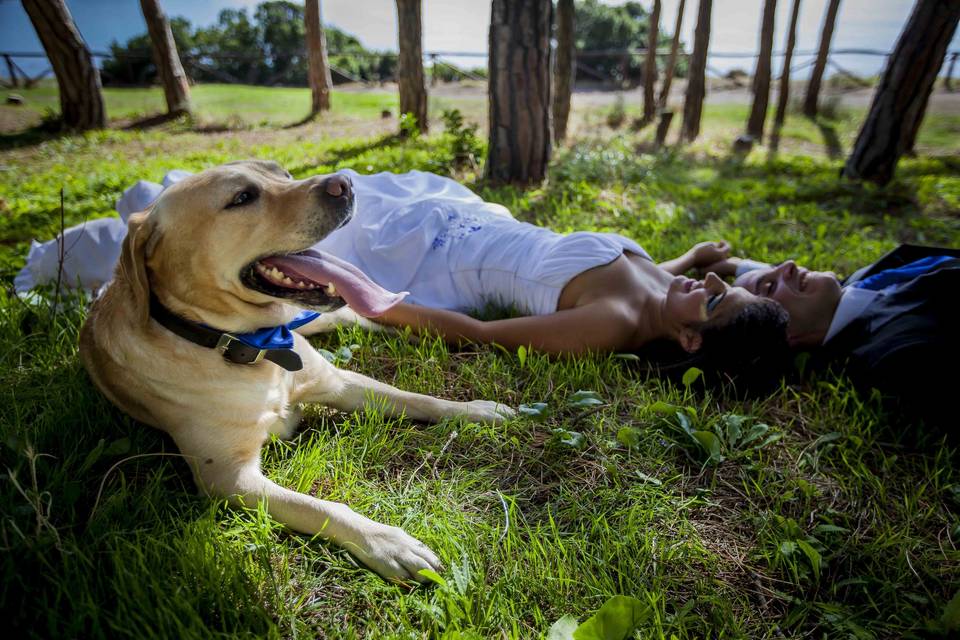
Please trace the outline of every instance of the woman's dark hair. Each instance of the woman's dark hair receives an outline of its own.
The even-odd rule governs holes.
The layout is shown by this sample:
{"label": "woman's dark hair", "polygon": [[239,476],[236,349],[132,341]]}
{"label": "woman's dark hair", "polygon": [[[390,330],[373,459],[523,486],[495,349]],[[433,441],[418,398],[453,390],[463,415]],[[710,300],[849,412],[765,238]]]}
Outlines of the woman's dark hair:
{"label": "woman's dark hair", "polygon": [[678,381],[691,366],[704,370],[704,382],[711,387],[733,385],[736,392],[757,393],[767,391],[776,386],[792,361],[787,335],[788,314],[780,304],[770,299],[762,299],[745,305],[728,323],[706,327],[701,331],[702,345],[695,353],[687,353],[674,341],[661,340],[644,347],[637,355],[646,361],[650,371]]}

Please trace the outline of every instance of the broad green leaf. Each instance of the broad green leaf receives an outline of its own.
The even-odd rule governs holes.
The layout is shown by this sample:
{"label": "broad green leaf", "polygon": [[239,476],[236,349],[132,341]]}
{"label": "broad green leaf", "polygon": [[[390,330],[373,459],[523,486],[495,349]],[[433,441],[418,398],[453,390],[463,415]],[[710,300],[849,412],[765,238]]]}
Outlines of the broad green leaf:
{"label": "broad green leaf", "polygon": [[787,540],[788,541],[782,541],[779,547],[779,551],[783,556],[787,557],[796,552],[797,546],[795,542]]}
{"label": "broad green leaf", "polygon": [[570,614],[566,614],[555,622],[550,628],[547,635],[547,640],[573,640],[575,632],[578,626],[578,620]]}
{"label": "broad green leaf", "polygon": [[642,359],[635,354],[631,353],[618,353],[613,355],[614,358],[629,361],[639,361]]}
{"label": "broad green leaf", "polygon": [[424,568],[418,571],[418,574],[427,578],[431,581],[437,584],[442,587],[447,587],[447,581],[434,570]]}
{"label": "broad green leaf", "polygon": [[689,416],[685,412],[681,411],[677,411],[675,414],[678,422],[678,426],[685,432],[692,435],[692,424]]}
{"label": "broad green leaf", "polygon": [[815,577],[819,580],[821,563],[822,561],[821,554],[807,542],[802,540],[797,540],[796,542],[800,549],[802,550],[809,560],[813,569]]}
{"label": "broad green leaf", "polygon": [[353,353],[351,349],[347,346],[343,346],[338,349],[336,353],[336,357],[340,363],[344,364],[348,362],[352,359]]}
{"label": "broad green leaf", "polygon": [[640,441],[639,434],[640,433],[638,429],[631,427],[623,427],[618,430],[616,438],[620,443],[629,448],[634,448],[638,446]]}
{"label": "broad green leaf", "polygon": [[525,364],[527,357],[527,351],[526,346],[520,345],[517,350],[517,355],[521,369],[525,366]]}
{"label": "broad green leaf", "polygon": [[692,431],[690,435],[698,442],[709,455],[709,461],[714,462],[720,462],[724,459],[721,452],[721,444],[720,440],[714,433],[706,431]]}
{"label": "broad green leaf", "polygon": [[334,353],[326,349],[318,348],[318,352],[327,360],[332,363],[336,363],[338,357]]}
{"label": "broad green leaf", "polygon": [[104,455],[115,456],[127,454],[131,448],[131,443],[129,438],[124,437],[113,441],[104,451]]}
{"label": "broad green leaf", "polygon": [[814,531],[818,533],[845,533],[849,532],[849,529],[839,526],[831,524],[820,524],[815,527]]}
{"label": "broad green leaf", "polygon": [[941,618],[941,622],[947,631],[953,631],[960,630],[960,591],[958,591],[946,605]]}
{"label": "broad green leaf", "polygon": [[618,595],[611,598],[591,617],[581,624],[573,634],[574,640],[624,640],[630,636],[636,628],[650,617],[651,613],[650,607],[634,597]]}
{"label": "broad green leaf", "polygon": [[770,427],[763,423],[756,423],[746,433],[741,440],[738,445],[741,449],[745,446],[764,435],[768,432]]}
{"label": "broad green leaf", "polygon": [[580,432],[559,428],[552,430],[554,434],[559,437],[561,443],[574,448],[581,448],[585,443],[585,436]]}
{"label": "broad green leaf", "polygon": [[532,403],[530,404],[521,404],[518,409],[521,414],[533,418],[544,418],[550,412],[547,403]]}
{"label": "broad green leaf", "polygon": [[596,392],[587,390],[580,390],[571,395],[567,402],[568,405],[574,407],[585,407],[602,405],[603,401]]}
{"label": "broad green leaf", "polygon": [[743,425],[750,417],[733,414],[727,414],[723,416],[722,420],[726,433],[726,440],[731,446],[735,446],[741,437]]}
{"label": "broad green leaf", "polygon": [[684,386],[688,388],[703,374],[702,370],[696,367],[691,367],[682,375],[682,382]]}
{"label": "broad green leaf", "polygon": [[653,412],[660,415],[667,416],[671,415],[680,410],[680,408],[676,405],[670,404],[663,401],[656,401],[647,407]]}

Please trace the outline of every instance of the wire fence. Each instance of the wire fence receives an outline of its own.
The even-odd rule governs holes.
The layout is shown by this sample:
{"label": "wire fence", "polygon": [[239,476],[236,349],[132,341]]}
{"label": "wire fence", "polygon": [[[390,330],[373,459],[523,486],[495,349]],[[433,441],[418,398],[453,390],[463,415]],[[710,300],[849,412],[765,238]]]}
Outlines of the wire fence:
{"label": "wire fence", "polygon": [[[585,78],[615,86],[635,84],[642,80],[642,61],[648,53],[645,49],[600,49],[576,51],[575,58],[578,78]],[[455,80],[483,80],[485,76],[481,71],[488,56],[487,52],[432,51],[424,53],[424,61],[430,71],[431,83]],[[204,81],[215,81],[233,84],[252,84],[222,68],[224,63],[259,63],[264,61],[263,53],[212,54],[185,51],[181,60],[189,76]],[[334,61],[348,59],[392,59],[393,64],[380,64],[384,72],[375,77],[358,73],[344,65],[329,64],[335,82],[355,82],[369,85],[395,80],[397,54],[392,52],[345,52],[329,51],[328,58]],[[0,82],[8,88],[33,87],[53,70],[48,66],[38,73],[27,73],[16,59],[47,60],[46,54],[41,52],[0,51],[5,64],[6,75]],[[830,51],[827,65],[850,82],[849,91],[871,84],[836,61],[839,56],[889,57],[890,51],[865,48],[837,48]],[[737,59],[752,60],[758,57],[757,52],[711,51],[708,55],[707,74],[714,77],[734,80],[732,89],[740,86],[735,72],[720,70],[708,61]],[[135,64],[148,68],[152,63],[152,52],[115,52],[93,51],[92,56],[100,61],[101,69],[107,60],[131,67]],[[292,71],[288,70],[257,84],[274,85],[305,85],[305,79],[289,77]],[[949,51],[946,56],[946,76],[944,84],[948,91],[954,91],[953,76],[960,51]],[[815,64],[817,51],[794,51],[794,57],[802,59],[790,67],[792,73]],[[305,65],[306,51],[299,50],[273,54],[274,59],[291,59]],[[454,63],[453,59],[462,60],[476,59],[485,61],[471,69]],[[149,78],[141,77],[139,82],[112,82],[111,78],[105,78],[107,84],[147,85]],[[670,55],[669,49],[657,49],[656,56],[661,59]],[[772,58],[785,56],[784,51],[773,51]],[[690,58],[691,53],[679,52],[678,59]]]}

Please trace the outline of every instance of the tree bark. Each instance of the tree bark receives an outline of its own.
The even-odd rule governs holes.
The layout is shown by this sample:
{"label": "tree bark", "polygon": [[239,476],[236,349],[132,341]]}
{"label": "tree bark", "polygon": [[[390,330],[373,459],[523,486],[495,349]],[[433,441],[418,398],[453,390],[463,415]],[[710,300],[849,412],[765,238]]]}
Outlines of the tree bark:
{"label": "tree bark", "polygon": [[706,63],[710,34],[712,6],[712,0],[699,0],[698,19],[694,37],[694,47],[688,70],[688,82],[684,105],[681,139],[691,143],[699,135],[702,106],[705,94],[705,77]]}
{"label": "tree bark", "polygon": [[793,0],[792,12],[787,34],[787,41],[780,80],[777,106],[774,125],[775,129],[779,129],[783,125],[788,106],[790,81],[790,72],[796,40],[796,28],[798,20],[800,5],[801,0]]}
{"label": "tree bark", "polygon": [[657,77],[656,55],[659,37],[659,23],[661,8],[661,0],[654,0],[652,11],[649,17],[648,40],[644,71],[644,89],[643,122],[652,122],[656,112],[655,85]]}
{"label": "tree bark", "polygon": [[312,96],[311,107],[311,116],[330,109],[330,96],[332,84],[331,74],[327,60],[327,51],[325,33],[323,26],[320,0],[306,0],[304,16],[308,56],[308,78]]}
{"label": "tree bark", "polygon": [[821,33],[817,57],[815,62],[810,80],[808,85],[803,107],[803,114],[811,118],[816,117],[818,110],[818,101],[821,84],[828,57],[837,15],[839,10],[840,0],[831,0],[825,13]]}
{"label": "tree bark", "polygon": [[427,98],[422,57],[422,37],[421,0],[397,0],[399,35],[399,82],[400,114],[413,114],[416,119],[418,129],[425,134],[428,130]]}
{"label": "tree bark", "polygon": [[660,109],[666,108],[666,106],[674,73],[680,40],[680,31],[681,31],[686,0],[680,0],[671,48],[667,64],[664,73],[664,80],[662,85],[658,103]]}
{"label": "tree bark", "polygon": [[168,113],[173,116],[190,112],[190,94],[188,81],[180,60],[168,19],[161,9],[158,0],[139,0],[147,26],[152,48],[153,56],[164,91]]}
{"label": "tree bark", "polygon": [[960,3],[950,0],[918,0],[898,40],[878,86],[869,112],[842,174],[851,179],[872,181],[883,186],[891,180],[898,160],[903,153],[912,148],[939,70],[943,63],[947,49],[960,20]]}
{"label": "tree bark", "polygon": [[565,138],[570,106],[575,64],[575,50],[574,42],[575,12],[573,0],[558,0],[556,21],[557,55],[554,73],[554,92],[553,110],[554,142],[559,145]]}
{"label": "tree bark", "polygon": [[80,130],[102,128],[107,126],[99,73],[93,62],[91,54],[74,23],[72,17],[63,0],[23,0],[23,6],[33,24],[53,69],[58,83],[62,122],[65,127]]}
{"label": "tree bark", "polygon": [[747,125],[747,134],[751,136],[758,142],[762,141],[769,100],[771,77],[771,57],[773,44],[774,24],[776,9],[776,0],[765,0],[761,23],[760,44],[756,67],[753,78],[753,102]]}
{"label": "tree bark", "polygon": [[551,151],[551,119],[550,42],[552,19],[552,0],[493,0],[489,38],[489,141],[485,177],[493,183],[539,184],[545,177]]}

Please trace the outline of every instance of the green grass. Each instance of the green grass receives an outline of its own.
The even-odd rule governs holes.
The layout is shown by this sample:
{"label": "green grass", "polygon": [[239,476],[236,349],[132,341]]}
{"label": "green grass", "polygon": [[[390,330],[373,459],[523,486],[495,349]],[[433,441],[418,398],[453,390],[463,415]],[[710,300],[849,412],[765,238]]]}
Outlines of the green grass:
{"label": "green grass", "polygon": [[[349,330],[315,340],[317,346],[351,355],[345,366],[409,389],[454,398],[491,398],[513,405],[547,402],[546,416],[518,418],[498,427],[457,422],[429,425],[385,418],[374,410],[346,416],[311,407],[294,442],[271,442],[262,457],[266,474],[285,486],[348,503],[362,514],[404,528],[434,548],[445,561],[447,586],[409,590],[383,582],[333,546],[285,531],[258,510],[242,511],[199,497],[170,439],[123,416],[95,391],[79,364],[75,344],[83,306],[70,304],[55,313],[0,293],[0,544],[3,548],[0,610],[18,637],[137,637],[538,638],[564,613],[585,619],[613,594],[631,595],[651,605],[637,638],[920,637],[937,628],[947,603],[960,589],[960,480],[948,447],[908,422],[890,417],[841,377],[825,374],[787,385],[767,398],[741,401],[710,393],[701,395],[638,373],[630,361],[609,357],[552,360],[535,353],[522,358],[491,346],[455,352],[441,344]],[[635,237],[656,257],[669,257],[699,240],[726,237],[744,254],[773,261],[793,256],[813,267],[849,272],[903,241],[960,245],[960,167],[953,156],[926,156],[902,162],[895,183],[882,190],[837,181],[840,161],[824,157],[817,127],[798,124],[774,159],[760,148],[740,163],[726,157],[730,131],[745,119],[725,109],[708,109],[703,144],[653,155],[639,150],[649,135],[604,131],[602,111],[578,114],[591,134],[558,151],[547,185],[529,191],[483,187],[470,170],[453,174],[523,218],[558,229],[615,230]],[[203,135],[180,123],[147,132],[112,131],[62,138],[0,153],[0,276],[6,284],[21,265],[30,237],[51,237],[58,227],[59,191],[63,186],[67,224],[108,214],[122,188],[138,178],[157,179],[170,167],[200,168],[243,157],[277,158],[299,177],[350,165],[360,171],[451,170],[451,140],[443,135],[399,143],[374,112],[369,137],[340,137],[346,118],[293,129],[268,128]],[[676,411],[722,440],[723,461],[712,460],[678,428]],[[604,402],[594,409],[570,403],[577,390],[593,390]],[[853,123],[827,120],[848,141]],[[745,444],[734,426],[760,435]]]}
{"label": "green grass", "polygon": [[[306,116],[310,107],[310,90],[305,88],[277,88],[235,85],[205,84],[191,87],[191,98],[198,120],[239,125],[264,125],[291,124]],[[106,111],[110,119],[136,119],[163,112],[165,108],[163,93],[158,87],[145,88],[107,88],[103,91]],[[331,102],[333,115],[349,114],[361,118],[377,118],[383,109],[396,109],[399,102],[396,94],[387,92],[353,93],[334,90]],[[59,112],[59,100],[56,85],[48,82],[31,89],[16,90],[25,98],[25,108],[42,113],[50,111]]]}

